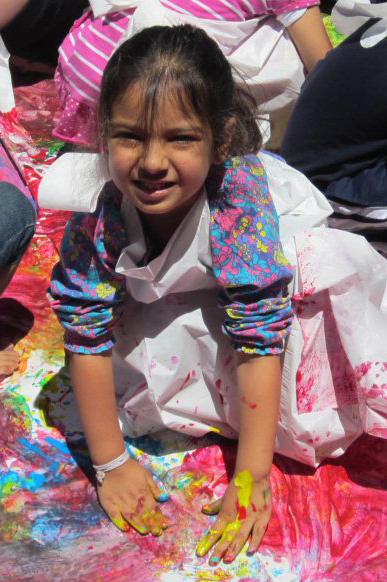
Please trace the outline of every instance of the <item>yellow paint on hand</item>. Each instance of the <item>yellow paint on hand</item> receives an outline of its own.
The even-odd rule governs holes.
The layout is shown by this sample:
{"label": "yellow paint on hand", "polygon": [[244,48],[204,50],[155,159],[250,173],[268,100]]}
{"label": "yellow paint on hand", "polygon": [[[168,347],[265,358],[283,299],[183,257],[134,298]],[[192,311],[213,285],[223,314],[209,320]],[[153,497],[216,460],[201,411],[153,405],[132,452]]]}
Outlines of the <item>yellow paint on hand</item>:
{"label": "yellow paint on hand", "polygon": [[147,527],[154,529],[164,529],[168,526],[166,519],[162,513],[158,511],[152,510],[151,511],[145,510],[141,516],[142,521],[146,524]]}
{"label": "yellow paint on hand", "polygon": [[[234,479],[234,484],[237,488],[237,494],[239,506],[244,507],[245,509],[249,508],[254,480],[249,470],[245,470],[237,473],[236,477]],[[196,553],[198,557],[204,557],[218,539],[220,532],[216,530],[210,529],[206,535],[199,543],[196,549]],[[219,542],[226,541],[231,543],[240,529],[242,524],[242,522],[237,515],[237,519],[226,525]]]}
{"label": "yellow paint on hand", "polygon": [[245,470],[237,473],[236,477],[234,479],[234,484],[238,489],[237,494],[239,505],[247,509],[250,503],[253,485],[254,481],[250,471],[249,470]]}
{"label": "yellow paint on hand", "polygon": [[214,542],[208,537],[210,536],[205,536],[198,544],[196,550],[196,554],[198,557],[202,557],[207,554],[207,553],[211,548]]}
{"label": "yellow paint on hand", "polygon": [[120,517],[112,518],[111,519],[112,523],[119,529],[122,531],[128,531],[130,528],[129,524],[126,522],[122,516],[118,516]]}
{"label": "yellow paint on hand", "polygon": [[241,528],[242,522],[237,518],[236,520],[228,524],[227,525],[222,535],[221,540],[222,541],[226,540],[228,542],[232,542],[234,539],[240,528]]}

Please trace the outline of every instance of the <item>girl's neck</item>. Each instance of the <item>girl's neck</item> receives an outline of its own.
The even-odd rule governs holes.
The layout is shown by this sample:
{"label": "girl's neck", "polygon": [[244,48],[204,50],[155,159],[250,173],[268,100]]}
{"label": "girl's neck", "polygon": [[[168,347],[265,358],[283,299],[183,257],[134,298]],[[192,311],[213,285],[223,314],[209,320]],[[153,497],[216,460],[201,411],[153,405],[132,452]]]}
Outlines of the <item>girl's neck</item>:
{"label": "girl's neck", "polygon": [[152,259],[160,254],[164,249],[184,218],[186,213],[182,216],[160,215],[146,214],[139,212],[140,217],[144,233],[145,240],[149,251]]}
{"label": "girl's neck", "polygon": [[199,192],[198,195],[193,197],[189,204],[183,205],[176,208],[171,212],[164,214],[151,214],[139,212],[139,214],[148,248],[150,247],[151,253],[153,257],[162,252],[175,232],[183,221],[199,196]]}

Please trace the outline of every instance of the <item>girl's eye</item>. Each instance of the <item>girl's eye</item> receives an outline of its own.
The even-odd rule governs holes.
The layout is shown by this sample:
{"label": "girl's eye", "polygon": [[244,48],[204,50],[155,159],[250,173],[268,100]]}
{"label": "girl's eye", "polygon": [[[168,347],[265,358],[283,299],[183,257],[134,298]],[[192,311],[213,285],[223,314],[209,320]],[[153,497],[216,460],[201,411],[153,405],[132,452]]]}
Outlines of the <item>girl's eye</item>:
{"label": "girl's eye", "polygon": [[123,131],[121,132],[117,132],[112,135],[113,139],[116,139],[124,141],[140,142],[144,140],[143,139],[140,135],[130,132]]}
{"label": "girl's eye", "polygon": [[198,138],[196,136],[187,134],[180,134],[170,138],[170,141],[180,143],[191,143],[195,141],[197,141]]}

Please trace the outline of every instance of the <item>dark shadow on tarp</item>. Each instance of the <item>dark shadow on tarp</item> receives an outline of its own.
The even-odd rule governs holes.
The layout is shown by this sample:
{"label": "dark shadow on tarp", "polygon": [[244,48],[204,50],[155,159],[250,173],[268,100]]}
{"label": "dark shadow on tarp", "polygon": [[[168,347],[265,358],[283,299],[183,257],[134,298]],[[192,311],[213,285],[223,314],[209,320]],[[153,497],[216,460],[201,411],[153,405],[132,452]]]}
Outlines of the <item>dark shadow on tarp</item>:
{"label": "dark shadow on tarp", "polygon": [[27,335],[32,328],[34,323],[34,316],[30,310],[25,307],[18,301],[12,298],[0,298],[0,351],[6,348],[11,344],[16,345],[21,339]]}

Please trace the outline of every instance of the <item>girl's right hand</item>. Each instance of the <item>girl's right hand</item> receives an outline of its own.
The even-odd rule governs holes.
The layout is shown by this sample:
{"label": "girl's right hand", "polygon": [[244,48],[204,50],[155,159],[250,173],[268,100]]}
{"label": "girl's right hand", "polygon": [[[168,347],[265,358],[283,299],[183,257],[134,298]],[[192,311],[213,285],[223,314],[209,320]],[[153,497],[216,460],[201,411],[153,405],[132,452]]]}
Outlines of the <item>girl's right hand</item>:
{"label": "girl's right hand", "polygon": [[167,521],[157,504],[156,499],[164,498],[165,494],[160,490],[147,470],[135,461],[129,459],[122,465],[110,471],[106,472],[104,480],[102,485],[97,485],[98,498],[102,507],[112,522],[122,531],[127,531],[130,525],[143,536],[150,532],[155,536],[159,536],[168,525]]}

